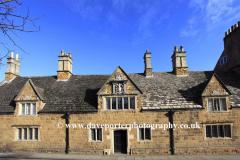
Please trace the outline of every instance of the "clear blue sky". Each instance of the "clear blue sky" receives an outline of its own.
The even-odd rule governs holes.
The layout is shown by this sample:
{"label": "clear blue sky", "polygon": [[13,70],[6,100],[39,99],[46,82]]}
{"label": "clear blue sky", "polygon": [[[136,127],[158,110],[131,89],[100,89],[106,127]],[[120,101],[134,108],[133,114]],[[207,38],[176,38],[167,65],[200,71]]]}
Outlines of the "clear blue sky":
{"label": "clear blue sky", "polygon": [[[7,37],[0,35],[1,42],[8,43],[6,46],[11,50],[19,54],[21,63],[20,76],[46,76],[57,75],[58,65],[58,57],[62,50],[72,53],[73,63],[73,75],[100,74],[112,74],[116,67],[120,66],[128,73],[140,73],[144,72],[144,62],[143,57],[146,50],[152,51],[152,64],[153,72],[168,72],[172,70],[171,58],[175,44],[179,47],[183,44],[187,57],[187,65],[190,71],[206,71],[213,70],[215,65],[223,50],[223,39],[227,30],[233,25],[240,21],[240,4],[239,0],[149,0],[61,0],[22,0],[23,4],[16,12],[22,15],[27,15],[27,5],[30,11],[29,18],[35,18],[45,15],[45,17],[36,21],[36,25],[41,27],[41,31],[36,33],[17,33],[21,39],[13,35],[12,36],[17,44],[30,54],[24,53],[10,42]],[[0,82],[4,79],[5,73],[7,70],[7,65],[3,65],[0,70]],[[29,22],[25,29],[33,30],[38,29],[33,27]],[[0,54],[3,55],[7,52],[4,47],[0,46]],[[2,62],[6,64],[6,59]]]}

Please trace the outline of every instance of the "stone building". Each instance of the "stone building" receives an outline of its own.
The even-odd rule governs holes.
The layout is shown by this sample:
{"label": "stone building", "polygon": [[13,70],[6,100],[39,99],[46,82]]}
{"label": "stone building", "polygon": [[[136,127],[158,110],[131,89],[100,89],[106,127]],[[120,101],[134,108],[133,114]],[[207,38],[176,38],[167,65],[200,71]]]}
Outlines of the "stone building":
{"label": "stone building", "polygon": [[[50,152],[100,154],[110,154],[123,153],[132,155],[165,154],[239,154],[240,146],[240,76],[238,72],[240,54],[239,45],[240,33],[239,22],[224,37],[224,51],[217,64],[214,71],[188,71],[186,60],[186,53],[182,45],[179,49],[175,46],[172,57],[172,72],[152,72],[151,63],[151,53],[147,51],[144,55],[145,70],[141,73],[127,74],[119,65],[111,75],[72,75],[72,69],[73,61],[71,57],[71,53],[67,54],[63,51],[59,57],[59,67],[57,76],[31,77],[21,77],[19,73],[20,63],[17,57],[13,59],[13,52],[8,60],[8,66],[5,78],[0,84],[0,120],[1,124],[0,135],[0,152],[14,151],[19,152]],[[227,60],[223,59],[227,55]]]}

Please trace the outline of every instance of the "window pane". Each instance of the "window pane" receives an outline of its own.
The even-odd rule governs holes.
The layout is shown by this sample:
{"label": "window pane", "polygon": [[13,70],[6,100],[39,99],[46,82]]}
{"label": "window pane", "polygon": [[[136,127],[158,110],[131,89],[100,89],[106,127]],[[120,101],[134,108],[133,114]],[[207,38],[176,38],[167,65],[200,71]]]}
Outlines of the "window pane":
{"label": "window pane", "polygon": [[22,115],[25,115],[25,104],[22,104]]}
{"label": "window pane", "polygon": [[32,128],[29,128],[28,139],[31,140],[32,140]]}
{"label": "window pane", "polygon": [[213,110],[212,105],[212,100],[208,100],[208,110],[211,111]]}
{"label": "window pane", "polygon": [[218,137],[223,137],[223,127],[224,126],[220,125],[218,127]]}
{"label": "window pane", "polygon": [[37,140],[38,140],[38,128],[34,128],[34,139]]}
{"label": "window pane", "polygon": [[26,140],[27,138],[27,128],[23,128],[23,139]]}
{"label": "window pane", "polygon": [[130,109],[135,109],[135,98],[130,98]]}
{"label": "window pane", "polygon": [[128,98],[124,98],[124,109],[128,109]]}
{"label": "window pane", "polygon": [[217,112],[219,110],[218,101],[219,100],[214,100],[214,108]]}
{"label": "window pane", "polygon": [[211,137],[211,126],[206,126],[206,137]]}
{"label": "window pane", "polygon": [[112,109],[116,109],[116,98],[112,98]]}
{"label": "window pane", "polygon": [[122,109],[122,98],[118,98],[118,109]]}
{"label": "window pane", "polygon": [[217,137],[217,126],[215,125],[213,126],[212,127],[212,137]]}
{"label": "window pane", "polygon": [[227,57],[225,55],[224,59],[224,63],[228,62],[227,61]]}
{"label": "window pane", "polygon": [[102,141],[102,130],[101,129],[97,129],[97,140]]}
{"label": "window pane", "polygon": [[106,98],[106,109],[110,110],[110,98]]}
{"label": "window pane", "polygon": [[91,129],[91,140],[96,140],[95,137],[95,129]]}
{"label": "window pane", "polygon": [[21,140],[22,138],[21,139],[22,135],[22,129],[20,128],[18,128],[18,139]]}
{"label": "window pane", "polygon": [[32,104],[32,114],[36,115],[36,104],[34,104],[36,103]]}
{"label": "window pane", "polygon": [[151,140],[150,139],[150,128],[145,128],[145,139]]}
{"label": "window pane", "polygon": [[220,63],[222,66],[223,62],[223,58],[221,58]]}
{"label": "window pane", "polygon": [[30,115],[30,103],[27,103],[27,113],[25,114]]}
{"label": "window pane", "polygon": [[139,140],[144,140],[144,136],[143,138],[144,134],[144,128],[139,128]]}
{"label": "window pane", "polygon": [[230,125],[225,125],[224,127],[225,137],[231,137]]}
{"label": "window pane", "polygon": [[225,100],[226,99],[220,99],[220,109],[222,110],[226,110],[225,103],[226,105]]}

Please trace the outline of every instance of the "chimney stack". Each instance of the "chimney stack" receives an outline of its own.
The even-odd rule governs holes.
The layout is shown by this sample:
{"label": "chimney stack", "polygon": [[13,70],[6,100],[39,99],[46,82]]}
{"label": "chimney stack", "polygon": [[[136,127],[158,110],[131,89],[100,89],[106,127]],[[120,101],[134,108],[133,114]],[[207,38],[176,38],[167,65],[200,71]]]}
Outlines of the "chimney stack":
{"label": "chimney stack", "polygon": [[8,81],[15,77],[15,76],[19,76],[20,68],[20,63],[22,63],[18,61],[18,54],[16,54],[16,59],[13,58],[14,54],[13,50],[12,52],[11,50],[11,57],[6,59],[8,59],[7,65],[8,63],[7,68],[7,72],[5,74],[5,80]]}
{"label": "chimney stack", "polygon": [[148,52],[148,50],[146,50],[146,54],[145,52],[143,59],[144,59],[145,66],[145,70],[144,73],[146,77],[150,77],[154,76],[152,75],[151,60],[151,52]]}
{"label": "chimney stack", "polygon": [[66,80],[70,78],[72,74],[72,65],[73,65],[72,63],[73,61],[71,57],[71,53],[67,54],[62,50],[61,52],[61,56],[57,56],[59,57],[59,68],[57,72],[58,72],[57,79],[60,80]]}
{"label": "chimney stack", "polygon": [[187,76],[188,74],[188,68],[186,64],[186,52],[184,50],[183,46],[180,46],[180,50],[179,51],[176,45],[174,48],[173,54],[171,58],[172,58],[172,61],[173,73],[178,76]]}

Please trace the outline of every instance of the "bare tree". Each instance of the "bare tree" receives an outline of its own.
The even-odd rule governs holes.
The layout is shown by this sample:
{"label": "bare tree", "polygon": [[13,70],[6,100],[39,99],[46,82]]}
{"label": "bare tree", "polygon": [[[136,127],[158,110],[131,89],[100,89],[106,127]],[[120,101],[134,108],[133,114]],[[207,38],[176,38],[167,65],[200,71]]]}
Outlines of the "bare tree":
{"label": "bare tree", "polygon": [[[22,5],[22,1],[21,3],[17,0],[0,0],[0,26],[1,30],[4,35],[5,36],[13,42],[13,44],[23,51],[25,53],[26,53],[24,49],[19,46],[12,37],[11,35],[15,35],[16,37],[20,38],[17,34],[16,32],[20,31],[21,32],[39,32],[40,30],[40,25],[38,29],[34,30],[26,30],[25,27],[26,23],[29,22],[35,27],[34,21],[39,19],[43,17],[44,16],[33,19],[30,19],[29,16],[29,10],[27,7],[27,12],[25,16],[24,16],[17,14],[16,13],[17,9]],[[9,55],[10,51],[8,47],[7,48],[6,43],[0,41],[0,45],[2,45],[7,51],[2,57],[0,54],[0,67],[2,64],[2,60]]]}

